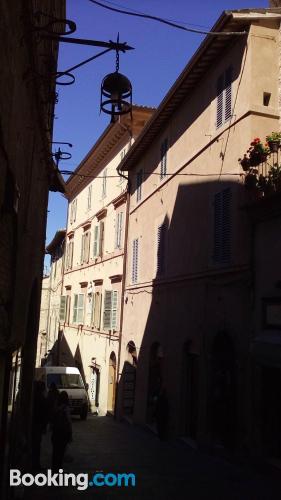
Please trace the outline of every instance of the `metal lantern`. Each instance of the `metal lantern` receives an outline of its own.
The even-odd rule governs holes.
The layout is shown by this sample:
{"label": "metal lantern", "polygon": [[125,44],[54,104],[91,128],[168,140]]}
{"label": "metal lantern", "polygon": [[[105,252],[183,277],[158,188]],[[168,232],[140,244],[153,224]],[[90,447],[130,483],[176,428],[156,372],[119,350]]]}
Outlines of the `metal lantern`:
{"label": "metal lantern", "polygon": [[122,74],[116,71],[107,75],[103,80],[101,86],[101,100],[100,109],[107,114],[110,114],[112,117],[112,121],[114,121],[114,117],[125,114],[130,113],[132,109],[132,86],[130,80],[126,76]]}

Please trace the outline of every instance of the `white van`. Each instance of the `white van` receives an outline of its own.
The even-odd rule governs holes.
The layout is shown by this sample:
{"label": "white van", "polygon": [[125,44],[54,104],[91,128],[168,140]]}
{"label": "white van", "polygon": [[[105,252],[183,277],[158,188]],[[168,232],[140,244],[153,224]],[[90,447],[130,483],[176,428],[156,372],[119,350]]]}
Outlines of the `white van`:
{"label": "white van", "polygon": [[45,366],[35,369],[35,378],[44,382],[47,390],[49,389],[52,382],[56,384],[57,389],[61,392],[66,391],[69,398],[70,410],[72,414],[78,414],[83,421],[87,418],[89,405],[87,392],[80,373],[76,367],[49,366]]}

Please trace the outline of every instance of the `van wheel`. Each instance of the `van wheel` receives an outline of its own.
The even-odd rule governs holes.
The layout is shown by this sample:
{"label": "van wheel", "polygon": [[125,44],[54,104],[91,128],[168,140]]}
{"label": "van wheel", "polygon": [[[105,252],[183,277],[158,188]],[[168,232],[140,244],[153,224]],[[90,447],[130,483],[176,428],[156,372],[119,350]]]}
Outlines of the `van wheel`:
{"label": "van wheel", "polygon": [[87,408],[83,408],[80,413],[80,418],[81,420],[85,420],[87,419],[87,415],[88,413]]}

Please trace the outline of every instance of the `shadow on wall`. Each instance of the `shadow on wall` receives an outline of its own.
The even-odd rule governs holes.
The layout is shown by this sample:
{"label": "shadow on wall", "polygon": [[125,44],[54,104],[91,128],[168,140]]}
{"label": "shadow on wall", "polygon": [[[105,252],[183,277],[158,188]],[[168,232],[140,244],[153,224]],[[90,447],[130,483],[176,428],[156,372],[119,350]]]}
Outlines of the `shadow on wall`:
{"label": "shadow on wall", "polygon": [[86,383],[85,373],[84,372],[81,354],[79,345],[78,344],[74,356],[73,355],[70,348],[68,343],[62,331],[60,331],[57,339],[48,355],[43,361],[42,365],[58,366],[62,366],[77,367],[79,370],[83,379],[84,383]]}
{"label": "shadow on wall", "polygon": [[[243,379],[244,360],[249,354],[250,331],[250,301],[249,274],[244,268],[250,264],[250,252],[251,230],[246,215],[241,210],[247,199],[244,186],[235,182],[211,181],[179,186],[171,220],[166,216],[155,236],[155,277],[152,282],[152,287],[127,290],[127,307],[132,307],[130,315],[139,314],[146,300],[147,293],[151,293],[151,303],[142,331],[131,331],[127,347],[127,358],[124,364],[119,385],[118,413],[133,418],[136,423],[153,425],[159,424],[159,412],[169,415],[167,430],[168,434],[185,436],[195,441],[202,440],[214,446],[234,448],[244,409],[245,392],[248,388]],[[145,262],[145,255],[140,255],[146,236],[145,231],[142,235],[139,263]]]}

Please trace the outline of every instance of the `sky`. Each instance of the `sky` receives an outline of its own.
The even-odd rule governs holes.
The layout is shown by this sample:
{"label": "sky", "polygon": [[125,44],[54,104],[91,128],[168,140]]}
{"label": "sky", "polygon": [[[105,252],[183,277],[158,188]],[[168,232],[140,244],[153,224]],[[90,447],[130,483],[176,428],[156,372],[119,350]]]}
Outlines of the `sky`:
{"label": "sky", "polygon": [[[66,0],[67,8],[67,18],[73,20],[77,26],[76,32],[70,36],[104,41],[115,40],[119,31],[120,42],[126,42],[136,49],[120,55],[120,71],[130,79],[133,89],[133,103],[137,104],[157,107],[206,35],[189,33],[155,21],[130,16],[110,11],[94,4],[89,0]],[[100,87],[104,76],[115,71],[115,52],[111,52],[74,71],[75,83],[69,86],[57,86],[59,101],[55,109],[54,132],[53,140],[73,143],[73,147],[61,146],[62,149],[72,154],[71,160],[60,162],[60,170],[74,170],[97,140],[110,121],[110,117],[100,112]],[[107,6],[145,13],[174,21],[187,27],[206,30],[210,29],[224,10],[269,6],[267,0],[202,0],[195,2],[183,0],[99,0]],[[67,205],[65,197],[59,193],[50,193],[49,200],[46,243],[50,242],[58,229],[66,227]],[[61,43],[59,51],[58,71],[62,71],[92,56],[101,49],[93,47]],[[48,265],[48,258],[44,264]]]}

